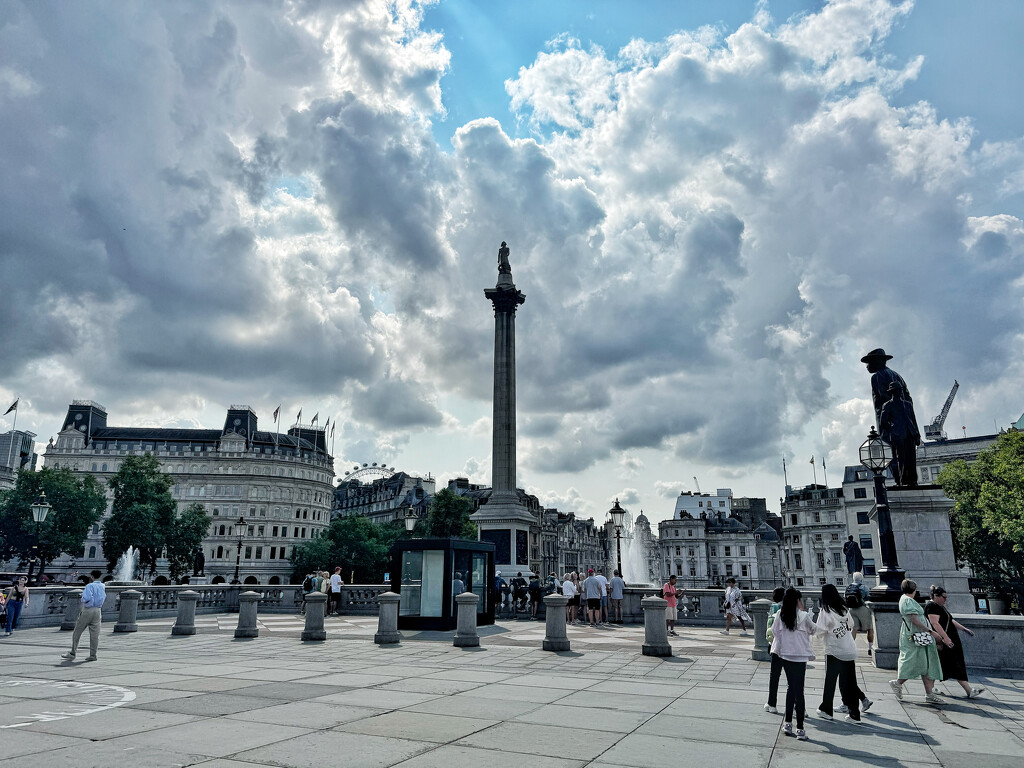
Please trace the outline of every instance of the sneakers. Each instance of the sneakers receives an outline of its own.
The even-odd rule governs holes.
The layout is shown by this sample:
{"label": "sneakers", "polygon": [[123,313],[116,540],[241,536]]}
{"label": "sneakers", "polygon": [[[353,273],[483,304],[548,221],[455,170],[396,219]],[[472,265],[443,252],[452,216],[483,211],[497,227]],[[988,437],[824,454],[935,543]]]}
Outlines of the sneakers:
{"label": "sneakers", "polygon": [[867,698],[863,698],[860,703],[860,707],[861,713],[865,713],[869,710],[873,703],[873,701]]}
{"label": "sneakers", "polygon": [[897,680],[890,680],[889,685],[893,693],[898,700],[902,701],[903,695],[902,687]]}
{"label": "sneakers", "polygon": [[840,704],[836,709],[837,712],[842,713],[848,713],[849,711],[848,707],[844,704]]}
{"label": "sneakers", "polygon": [[745,630],[741,632],[741,636],[748,636],[749,634],[749,632]]}
{"label": "sneakers", "polygon": [[946,703],[943,698],[934,693],[930,693],[925,696],[925,702],[932,704],[941,705]]}
{"label": "sneakers", "polygon": [[719,633],[723,635],[729,635],[729,630],[721,630]]}
{"label": "sneakers", "polygon": [[796,732],[796,738],[801,741],[808,741],[808,738],[804,729],[798,729]]}
{"label": "sneakers", "polygon": [[97,656],[89,656],[84,660],[87,662],[91,662],[96,661],[98,660]]}
{"label": "sneakers", "polygon": [[69,652],[62,655],[61,656],[62,659],[70,660],[74,660],[76,658],[76,654]]}
{"label": "sneakers", "polygon": [[796,736],[793,726],[791,722],[785,722],[782,731],[785,736],[794,737]]}
{"label": "sneakers", "polygon": [[769,705],[767,702],[763,706],[764,711],[773,714],[779,714],[777,707]]}
{"label": "sneakers", "polygon": [[868,657],[872,657],[873,654],[872,649],[870,646],[867,651],[867,653]]}
{"label": "sneakers", "polygon": [[669,630],[667,633],[668,635],[673,636],[678,636],[676,631],[673,630]]}
{"label": "sneakers", "polygon": [[975,699],[980,697],[985,690],[985,688],[981,686],[976,686],[971,688],[971,691],[966,698],[971,699]]}
{"label": "sneakers", "polygon": [[826,720],[834,720],[833,715],[828,713],[824,711],[819,707],[816,711],[816,715]]}
{"label": "sneakers", "polygon": [[862,721],[859,719],[854,719],[852,716],[848,715],[844,718],[844,722],[849,724],[858,726],[863,725]]}

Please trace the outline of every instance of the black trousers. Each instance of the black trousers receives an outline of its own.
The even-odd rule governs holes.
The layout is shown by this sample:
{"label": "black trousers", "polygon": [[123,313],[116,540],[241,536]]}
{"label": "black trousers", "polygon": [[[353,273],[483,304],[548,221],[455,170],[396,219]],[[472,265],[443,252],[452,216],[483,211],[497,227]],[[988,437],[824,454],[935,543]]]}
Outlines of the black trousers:
{"label": "black trousers", "polygon": [[781,658],[775,654],[771,654],[771,662],[768,697],[767,704],[772,707],[777,707],[778,689],[780,679],[783,669],[783,662]]}
{"label": "black trousers", "polygon": [[838,681],[841,698],[843,702],[848,708],[850,717],[856,720],[860,719],[859,705],[864,696],[856,681],[856,669],[855,660],[845,661],[830,655],[826,655],[826,664],[822,703],[818,709],[828,714],[833,714],[833,703],[836,685]]}
{"label": "black trousers", "polygon": [[787,681],[787,688],[785,718],[785,722],[791,722],[795,711],[796,717],[796,727],[802,730],[806,711],[804,689],[806,662],[802,661],[791,661],[783,659],[782,662]]}

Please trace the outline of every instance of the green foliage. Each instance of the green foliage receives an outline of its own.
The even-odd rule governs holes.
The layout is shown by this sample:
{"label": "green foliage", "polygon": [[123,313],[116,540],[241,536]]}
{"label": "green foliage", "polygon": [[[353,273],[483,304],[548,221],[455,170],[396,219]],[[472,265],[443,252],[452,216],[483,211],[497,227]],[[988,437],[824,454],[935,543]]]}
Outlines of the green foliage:
{"label": "green foliage", "polygon": [[190,573],[193,567],[196,549],[200,547],[212,521],[202,504],[194,503],[173,518],[170,524],[166,541],[166,549],[170,575],[174,581],[180,581],[182,577]]}
{"label": "green foliage", "polygon": [[104,525],[103,546],[111,571],[119,558],[131,545],[139,550],[139,564],[142,569],[155,573],[157,560],[173,534],[176,506],[171,494],[172,479],[161,472],[158,458],[148,453],[143,456],[131,456],[125,459],[118,471],[108,483],[114,495],[111,514]]}
{"label": "green foliage", "polygon": [[476,540],[477,536],[477,526],[469,520],[472,510],[471,501],[446,488],[433,495],[425,521],[417,524],[417,531],[426,536],[435,537],[455,537]]}
{"label": "green foliage", "polygon": [[62,553],[79,554],[91,527],[100,520],[107,503],[102,485],[90,476],[79,478],[69,469],[45,467],[38,472],[22,471],[18,473],[15,488],[3,494],[0,504],[0,560],[16,559],[25,563],[31,555],[36,541],[36,526],[31,511],[31,505],[43,491],[51,508],[46,519],[39,527],[39,545],[38,554],[41,560],[40,576],[48,564]]}
{"label": "green foliage", "polygon": [[937,480],[947,496],[957,502],[950,518],[956,556],[968,563],[989,588],[1007,592],[1015,592],[1024,599],[1024,433],[1010,432],[1001,435],[993,447],[980,453],[976,462],[956,461],[944,467]]}
{"label": "green foliage", "polygon": [[356,583],[381,583],[385,572],[390,568],[388,552],[392,544],[405,531],[396,524],[378,525],[361,516],[354,516],[334,520],[323,534],[309,543],[294,548],[292,557],[293,571],[293,581],[299,582],[308,573],[315,570],[327,570],[333,572],[334,567],[341,566],[343,578],[347,581],[354,570]]}

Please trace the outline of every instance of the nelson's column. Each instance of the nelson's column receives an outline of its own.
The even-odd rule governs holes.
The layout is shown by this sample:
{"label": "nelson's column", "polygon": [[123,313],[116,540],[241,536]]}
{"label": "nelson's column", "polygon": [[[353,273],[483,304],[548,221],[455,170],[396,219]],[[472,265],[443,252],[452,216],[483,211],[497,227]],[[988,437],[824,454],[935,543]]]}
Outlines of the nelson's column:
{"label": "nelson's column", "polygon": [[495,543],[495,566],[506,579],[521,571],[525,575],[529,574],[529,530],[533,520],[516,487],[516,389],[515,316],[518,305],[525,303],[525,297],[513,283],[509,261],[509,249],[503,241],[498,256],[498,279],[495,287],[484,291],[486,298],[492,302],[495,314],[491,493],[487,500],[470,518],[478,525],[481,540]]}

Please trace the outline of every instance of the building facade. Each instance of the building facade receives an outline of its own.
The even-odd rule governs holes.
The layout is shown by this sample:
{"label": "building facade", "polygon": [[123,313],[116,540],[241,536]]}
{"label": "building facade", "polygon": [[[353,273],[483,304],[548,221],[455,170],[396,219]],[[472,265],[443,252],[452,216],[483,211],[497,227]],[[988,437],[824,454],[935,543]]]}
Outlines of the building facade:
{"label": "building facade", "polygon": [[[237,564],[239,581],[251,584],[278,584],[290,582],[293,549],[317,537],[328,526],[333,498],[333,459],[327,452],[323,428],[297,424],[283,434],[258,430],[257,415],[248,405],[230,405],[222,430],[108,427],[106,408],[91,401],[77,400],[72,403],[56,442],[48,444],[45,455],[47,465],[67,467],[76,473],[94,475],[105,487],[127,457],[151,454],[159,460],[162,470],[173,478],[172,495],[180,510],[194,503],[203,504],[213,523],[202,545],[206,579],[213,583],[233,581]],[[75,565],[79,572],[107,572],[107,560],[102,550],[102,523],[94,526]],[[52,566],[56,572],[71,564],[59,561]],[[157,572],[166,579],[166,568],[161,566]],[[113,498],[108,490],[108,515]]]}
{"label": "building facade", "polygon": [[12,430],[0,435],[0,490],[14,488],[18,470],[35,471],[38,457],[35,452],[34,433],[22,430]]}
{"label": "building facade", "polygon": [[335,489],[333,495],[332,517],[365,516],[374,523],[383,524],[404,520],[407,510],[412,510],[419,517],[424,517],[435,491],[435,479],[429,475],[425,477],[414,476],[404,472],[385,472],[381,476],[368,483],[363,482],[357,477],[349,477],[341,481]]}
{"label": "building facade", "polygon": [[843,489],[814,484],[798,489],[786,486],[786,497],[781,499],[782,574],[787,585],[812,587],[831,582],[841,589],[849,583],[842,548],[847,538],[846,512],[843,506]]}

